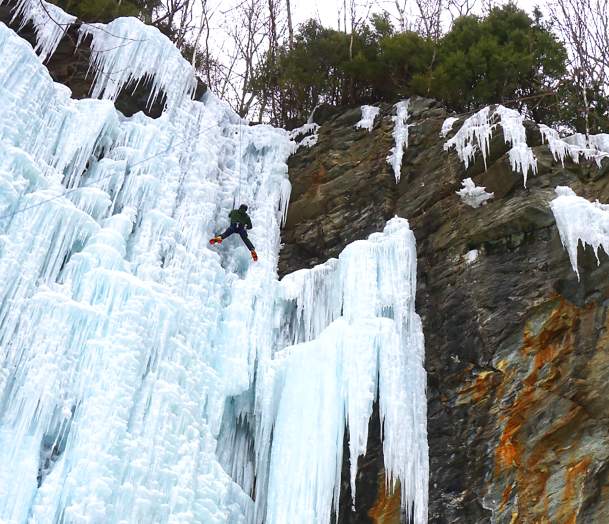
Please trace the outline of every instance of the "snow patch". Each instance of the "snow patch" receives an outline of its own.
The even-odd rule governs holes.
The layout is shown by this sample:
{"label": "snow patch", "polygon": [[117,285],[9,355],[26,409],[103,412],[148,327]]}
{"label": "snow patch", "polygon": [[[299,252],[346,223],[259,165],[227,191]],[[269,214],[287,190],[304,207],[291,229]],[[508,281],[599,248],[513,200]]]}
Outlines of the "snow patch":
{"label": "snow patch", "polygon": [[361,108],[362,117],[360,121],[355,124],[355,127],[365,129],[369,132],[374,128],[374,122],[380,111],[380,108],[375,106],[363,105]]}
{"label": "snow patch", "polygon": [[447,117],[443,123],[441,130],[440,135],[442,138],[446,138],[446,137],[452,130],[454,123],[460,119],[457,117]]}
{"label": "snow patch", "polygon": [[494,193],[489,193],[485,191],[485,187],[480,186],[476,186],[471,178],[468,178],[462,181],[462,189],[456,192],[464,203],[469,206],[475,208],[485,205],[488,200],[494,197]]}
{"label": "snow patch", "polygon": [[[307,147],[309,148],[317,144],[318,138],[319,125],[313,122],[309,122],[299,127],[292,130],[288,133],[289,138],[296,143],[294,151],[301,147]],[[301,136],[302,138],[298,141]]]}

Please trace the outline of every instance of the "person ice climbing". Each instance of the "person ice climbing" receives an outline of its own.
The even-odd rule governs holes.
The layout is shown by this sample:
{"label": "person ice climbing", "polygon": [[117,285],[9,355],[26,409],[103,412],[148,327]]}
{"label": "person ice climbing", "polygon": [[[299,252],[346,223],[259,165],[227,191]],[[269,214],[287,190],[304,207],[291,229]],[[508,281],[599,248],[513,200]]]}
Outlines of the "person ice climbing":
{"label": "person ice climbing", "polygon": [[230,225],[227,230],[220,235],[217,235],[208,241],[211,244],[220,244],[225,238],[237,232],[249,250],[254,261],[257,261],[258,257],[253,244],[249,239],[246,229],[252,229],[252,224],[251,219],[247,213],[248,205],[242,204],[238,209],[234,209],[229,213]]}

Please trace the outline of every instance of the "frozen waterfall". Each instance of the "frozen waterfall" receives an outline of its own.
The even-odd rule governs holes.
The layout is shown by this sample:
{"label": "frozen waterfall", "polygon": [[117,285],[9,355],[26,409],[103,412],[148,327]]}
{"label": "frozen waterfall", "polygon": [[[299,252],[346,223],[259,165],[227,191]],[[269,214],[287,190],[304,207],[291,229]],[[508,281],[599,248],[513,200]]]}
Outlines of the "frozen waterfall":
{"label": "frozen waterfall", "polygon": [[[416,246],[407,221],[395,218],[383,231],[347,247],[337,260],[277,280],[280,229],[291,193],[286,162],[295,146],[287,132],[264,125],[250,126],[209,92],[201,101],[191,101],[193,74],[173,51],[166,61],[168,41],[133,18],[114,21],[110,32],[95,24],[82,30],[93,37],[94,94],[107,100],[73,100],[67,87],[54,83],[30,45],[0,23],[0,523],[36,523],[327,523],[338,502],[345,424],[348,428],[352,486],[354,492],[357,457],[365,453],[369,420],[377,394],[383,429],[387,485],[400,490],[403,510],[418,523],[426,522],[428,469],[424,356],[421,322],[413,307],[416,288]],[[116,111],[112,102],[124,84],[151,76],[154,94],[166,94],[167,110],[155,121],[139,113],[128,119]],[[261,258],[255,265],[237,237],[211,249],[207,240],[228,224],[228,211],[238,201],[249,204],[254,227],[250,235]],[[111,48],[110,35],[128,35],[135,47],[121,46],[115,53],[95,54],[97,48]],[[43,32],[42,59],[56,46],[57,35]],[[34,2],[21,1],[22,16],[36,17]],[[112,67],[121,67],[121,78],[107,81]]]}

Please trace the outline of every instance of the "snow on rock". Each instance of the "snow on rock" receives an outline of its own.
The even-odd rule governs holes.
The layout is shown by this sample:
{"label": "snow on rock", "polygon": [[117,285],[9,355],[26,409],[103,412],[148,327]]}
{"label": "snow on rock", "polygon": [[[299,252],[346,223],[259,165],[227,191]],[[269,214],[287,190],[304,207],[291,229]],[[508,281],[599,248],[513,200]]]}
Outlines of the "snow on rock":
{"label": "snow on rock", "polygon": [[374,126],[374,122],[380,111],[380,108],[375,106],[363,105],[361,108],[362,116],[361,120],[357,123],[355,125],[356,128],[360,128],[368,130],[370,133]]}
{"label": "snow on rock", "polygon": [[485,187],[480,186],[476,186],[471,178],[468,178],[462,181],[462,189],[456,192],[461,198],[463,202],[471,207],[476,208],[486,204],[486,201],[494,197],[494,193],[489,193],[485,191]]}
{"label": "snow on rock", "polygon": [[[18,17],[21,19],[20,30],[30,21],[33,25],[36,31],[37,41],[35,51],[39,53],[40,59],[44,62],[54,53],[58,46],[61,39],[72,24],[76,21],[76,17],[66,13],[59,7],[44,0],[18,0],[14,8],[13,20]],[[6,0],[0,0],[1,5]]]}
{"label": "snow on rock", "polygon": [[287,522],[300,523],[329,522],[332,509],[337,507],[340,489],[344,419],[349,427],[350,479],[354,497],[358,457],[365,453],[369,420],[377,387],[381,417],[384,422],[384,455],[389,487],[394,488],[400,479],[403,508],[414,516],[414,523],[427,522],[428,455],[427,449],[424,353],[423,337],[420,320],[414,309],[416,282],[416,251],[415,240],[406,220],[395,218],[386,225],[384,232],[371,235],[368,240],[355,242],[346,247],[339,257],[311,270],[301,270],[282,279],[286,312],[292,312],[286,319],[290,342],[298,342],[277,354],[283,355],[279,365],[279,399],[274,423],[268,495],[267,523],[272,524]]}
{"label": "snow on rock", "polygon": [[580,163],[580,158],[587,160],[594,160],[600,168],[603,158],[609,158],[609,134],[590,135],[587,140],[584,134],[579,133],[563,138],[562,139],[557,131],[541,123],[539,127],[543,141],[547,143],[555,161],[560,161],[563,166],[567,156],[576,164]]}
{"label": "snow on rock", "polygon": [[442,138],[445,138],[452,130],[454,123],[460,119],[457,117],[449,117],[447,118],[446,118],[442,126],[440,134]]}
{"label": "snow on rock", "polygon": [[[290,131],[289,136],[292,141],[296,142],[295,149],[296,150],[301,147],[312,147],[318,142],[318,133],[320,126],[313,122],[307,122],[306,124]],[[298,141],[301,136],[302,138]]]}
{"label": "snow on rock", "polygon": [[477,259],[479,255],[479,251],[474,249],[467,252],[464,256],[465,260],[468,265],[474,263]]}
{"label": "snow on rock", "polygon": [[466,170],[474,159],[477,151],[481,152],[486,170],[491,137],[495,128],[498,124],[502,126],[505,142],[512,146],[508,154],[512,170],[523,175],[525,188],[529,171],[534,175],[537,171],[537,161],[531,149],[526,142],[526,130],[523,124],[524,118],[518,111],[499,105],[492,112],[489,106],[482,109],[464,121],[463,125],[455,135],[445,143],[444,150],[449,150],[454,147],[460,160],[464,163]]}
{"label": "snow on rock", "polygon": [[601,247],[609,255],[609,205],[597,202],[590,202],[584,198],[577,196],[571,188],[564,186],[557,186],[555,190],[557,197],[551,201],[550,205],[553,212],[563,245],[567,250],[572,267],[579,279],[579,272],[577,262],[577,250],[579,241],[584,245],[589,245],[593,248],[598,261],[598,251]]}
{"label": "snow on rock", "polygon": [[396,183],[399,183],[401,174],[401,167],[404,150],[408,145],[408,126],[407,121],[409,117],[408,112],[409,99],[395,104],[396,112],[396,116],[392,117],[394,124],[393,135],[395,144],[387,158],[388,163],[390,163],[394,172]]}

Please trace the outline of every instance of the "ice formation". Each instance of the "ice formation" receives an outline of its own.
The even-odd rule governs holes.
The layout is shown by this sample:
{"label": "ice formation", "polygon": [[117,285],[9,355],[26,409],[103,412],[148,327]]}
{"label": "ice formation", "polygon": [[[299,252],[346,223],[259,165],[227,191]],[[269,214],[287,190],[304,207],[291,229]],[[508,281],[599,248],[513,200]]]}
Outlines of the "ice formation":
{"label": "ice formation", "polygon": [[361,108],[362,117],[360,121],[355,124],[355,127],[365,129],[369,132],[374,128],[374,122],[380,111],[380,108],[375,106],[363,105]]}
{"label": "ice formation", "polygon": [[459,118],[457,117],[447,117],[443,123],[440,134],[442,138],[445,138],[452,130],[455,122],[459,120]]}
{"label": "ice formation", "polygon": [[[416,253],[415,240],[406,220],[396,218],[388,222],[383,233],[375,233],[366,241],[357,241],[348,246],[339,257],[311,270],[302,270],[284,278],[282,284],[286,309],[292,313],[285,320],[288,341],[296,344],[283,350],[275,372],[281,375],[281,393],[275,422],[268,495],[269,503],[267,524],[329,522],[334,492],[334,506],[338,503],[342,458],[342,445],[346,419],[350,438],[351,488],[354,495],[357,458],[366,452],[368,425],[377,388],[379,392],[381,419],[383,423],[385,465],[390,486],[400,479],[403,506],[413,513],[415,523],[427,522],[428,461],[427,456],[424,351],[420,319],[414,310],[414,291],[416,287]],[[293,471],[306,471],[304,475],[295,475]],[[297,512],[296,508],[306,508],[305,512]]]}
{"label": "ice formation", "polygon": [[489,193],[485,191],[485,187],[480,186],[476,186],[471,178],[468,178],[462,181],[462,189],[456,192],[460,197],[463,202],[471,207],[476,208],[486,204],[486,201],[494,197],[494,193]]}
{"label": "ice formation", "polygon": [[537,161],[531,149],[526,143],[526,130],[523,124],[524,117],[518,111],[498,105],[493,111],[487,106],[465,120],[462,126],[456,134],[444,144],[444,149],[449,150],[454,147],[460,160],[464,163],[466,170],[474,159],[477,151],[481,152],[486,170],[491,137],[498,123],[502,126],[505,142],[512,146],[508,153],[512,170],[523,175],[525,188],[529,171],[534,174],[537,172]]}
{"label": "ice formation", "polygon": [[392,117],[394,124],[393,136],[395,144],[387,157],[387,161],[391,164],[395,175],[396,183],[400,181],[402,161],[404,150],[408,145],[408,126],[407,121],[409,117],[408,113],[409,99],[395,104],[396,116]]}
{"label": "ice formation", "polygon": [[[403,510],[413,512],[416,524],[427,521],[427,461],[425,379],[421,323],[414,310],[416,259],[414,238],[405,220],[394,219],[383,231],[348,247],[339,259],[277,281],[280,221],[284,220],[290,193],[286,161],[295,146],[287,132],[267,126],[250,126],[209,92],[200,102],[189,99],[190,79],[172,51],[164,64],[157,58],[168,42],[130,18],[87,31],[98,51],[106,37],[122,38],[122,49],[91,59],[100,97],[115,98],[119,86],[148,77],[167,98],[167,110],[155,121],[139,113],[128,119],[116,111],[111,100],[72,100],[68,88],[54,83],[28,44],[0,23],[0,448],[0,522],[113,522],[201,523],[324,522],[338,498],[344,424],[348,422],[352,482],[357,456],[365,451],[367,425],[376,391],[384,426],[384,454],[390,487],[400,481]],[[254,225],[251,237],[261,258],[254,265],[237,237],[211,249],[207,240],[228,223],[227,211],[237,202],[248,202]],[[125,67],[109,84],[100,72]],[[306,462],[296,452],[307,446]]]}
{"label": "ice formation", "polygon": [[[296,149],[302,147],[312,147],[318,142],[318,133],[320,126],[313,122],[307,122],[307,123],[289,132],[289,138],[298,143],[295,147]],[[301,141],[298,141],[299,137]]]}
{"label": "ice formation", "polygon": [[609,205],[597,202],[590,202],[584,198],[577,196],[571,188],[564,186],[557,186],[555,190],[557,197],[551,201],[550,205],[553,212],[563,245],[567,250],[572,267],[579,279],[579,272],[577,262],[577,249],[580,241],[583,245],[590,245],[593,249],[598,261],[598,252],[600,247],[609,255]]}
{"label": "ice formation", "polygon": [[[23,28],[28,22],[32,23],[35,29],[37,37],[37,44],[34,51],[39,52],[40,58],[44,63],[55,51],[59,44],[61,39],[72,24],[76,21],[76,17],[66,13],[55,5],[43,0],[18,0],[15,7],[13,18],[21,18],[20,28]],[[6,0],[0,0],[0,5],[6,2]]]}
{"label": "ice formation", "polygon": [[599,167],[601,167],[602,160],[609,157],[609,134],[589,135],[588,140],[584,134],[578,133],[562,139],[557,131],[541,123],[539,127],[542,138],[547,144],[555,160],[560,162],[564,166],[565,158],[569,157],[577,165],[582,157],[587,160],[594,160]]}

